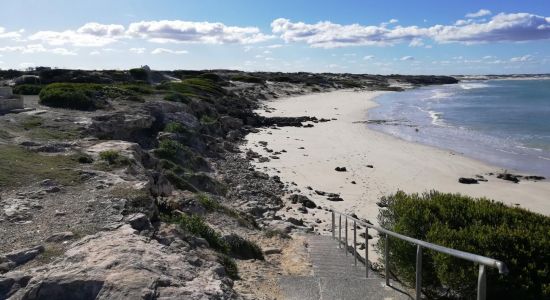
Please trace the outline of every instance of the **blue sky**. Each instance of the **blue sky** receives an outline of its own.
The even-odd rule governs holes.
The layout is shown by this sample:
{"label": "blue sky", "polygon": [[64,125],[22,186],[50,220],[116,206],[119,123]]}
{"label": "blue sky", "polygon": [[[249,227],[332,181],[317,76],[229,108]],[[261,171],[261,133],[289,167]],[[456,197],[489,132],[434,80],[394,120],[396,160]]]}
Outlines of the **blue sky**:
{"label": "blue sky", "polygon": [[146,64],[155,69],[201,69],[226,68],[246,70],[281,71],[344,72],[382,74],[398,73],[409,74],[494,74],[517,73],[550,73],[550,3],[546,1],[496,1],[366,1],[307,1],[303,0],[261,1],[244,0],[238,1],[148,1],[128,0],[106,1],[17,0],[3,3],[0,12],[0,69],[44,66],[95,69],[123,69]]}

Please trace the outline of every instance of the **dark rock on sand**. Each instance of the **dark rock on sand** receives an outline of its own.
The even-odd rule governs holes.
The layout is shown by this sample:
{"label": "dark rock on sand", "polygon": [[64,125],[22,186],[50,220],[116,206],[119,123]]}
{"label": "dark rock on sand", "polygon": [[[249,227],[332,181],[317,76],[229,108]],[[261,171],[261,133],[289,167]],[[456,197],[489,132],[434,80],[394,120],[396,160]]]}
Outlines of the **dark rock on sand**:
{"label": "dark rock on sand", "polygon": [[459,183],[466,184],[478,184],[478,180],[474,178],[470,178],[460,177],[458,180]]}
{"label": "dark rock on sand", "polygon": [[346,167],[336,167],[335,170],[339,172],[345,172],[347,171]]}
{"label": "dark rock on sand", "polygon": [[315,189],[315,193],[318,195],[324,196],[326,193],[327,192],[316,190]]}
{"label": "dark rock on sand", "polygon": [[334,196],[332,197],[328,197],[327,199],[328,201],[337,202],[344,201],[343,198],[342,198],[338,196]]}
{"label": "dark rock on sand", "polygon": [[316,208],[317,206],[314,202],[307,197],[302,195],[296,194],[294,194],[289,197],[289,198],[293,204],[299,203],[302,204],[303,207],[312,208]]}
{"label": "dark rock on sand", "polygon": [[290,223],[297,226],[304,226],[304,223],[302,219],[299,220],[295,218],[291,217],[290,217],[286,220]]}
{"label": "dark rock on sand", "polygon": [[522,176],[520,175],[516,175],[508,173],[501,173],[497,175],[497,178],[509,181],[516,183],[519,183],[520,180],[518,179]]}

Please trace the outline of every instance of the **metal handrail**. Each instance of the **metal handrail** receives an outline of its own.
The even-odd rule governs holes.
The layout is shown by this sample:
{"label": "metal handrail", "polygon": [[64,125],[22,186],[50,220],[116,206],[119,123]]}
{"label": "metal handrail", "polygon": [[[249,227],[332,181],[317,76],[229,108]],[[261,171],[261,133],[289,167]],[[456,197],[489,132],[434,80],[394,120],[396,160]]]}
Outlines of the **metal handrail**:
{"label": "metal handrail", "polygon": [[335,217],[337,213],[339,217],[338,228],[339,232],[338,236],[339,248],[342,242],[341,236],[342,224],[342,215],[345,219],[345,245],[346,255],[349,249],[347,234],[349,221],[353,221],[353,253],[356,260],[358,254],[356,241],[357,229],[357,224],[365,225],[365,256],[366,276],[368,279],[368,229],[370,228],[384,234],[385,242],[384,256],[385,274],[386,285],[389,285],[389,236],[391,236],[408,242],[417,245],[416,262],[416,282],[415,287],[417,300],[421,299],[421,287],[422,277],[421,273],[422,265],[422,250],[425,248],[477,263],[479,264],[477,299],[484,300],[486,296],[486,273],[485,266],[490,267],[497,268],[500,274],[507,274],[508,270],[505,264],[501,261],[487,257],[446,247],[434,244],[406,236],[383,228],[360,220],[351,216],[331,209],[332,215],[332,237],[335,238]]}

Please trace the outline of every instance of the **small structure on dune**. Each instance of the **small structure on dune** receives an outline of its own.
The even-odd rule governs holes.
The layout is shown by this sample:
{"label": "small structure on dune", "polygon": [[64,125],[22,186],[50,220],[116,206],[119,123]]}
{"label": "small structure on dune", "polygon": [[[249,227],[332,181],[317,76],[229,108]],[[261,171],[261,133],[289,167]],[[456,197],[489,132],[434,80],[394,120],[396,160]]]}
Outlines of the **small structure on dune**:
{"label": "small structure on dune", "polygon": [[19,109],[23,109],[24,108],[23,103],[23,99],[22,97],[18,95],[14,95],[11,87],[4,86],[0,86],[0,113],[4,113]]}

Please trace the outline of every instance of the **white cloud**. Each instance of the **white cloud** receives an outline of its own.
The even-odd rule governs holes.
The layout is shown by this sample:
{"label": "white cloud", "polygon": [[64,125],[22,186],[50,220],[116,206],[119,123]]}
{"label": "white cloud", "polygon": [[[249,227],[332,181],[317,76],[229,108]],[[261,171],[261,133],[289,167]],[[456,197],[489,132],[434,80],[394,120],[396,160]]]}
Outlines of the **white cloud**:
{"label": "white cloud", "polygon": [[95,50],[93,51],[92,51],[88,54],[91,55],[99,55],[102,53],[99,51]]}
{"label": "white cloud", "polygon": [[266,46],[266,48],[273,49],[280,48],[284,46],[280,44],[272,44],[274,45],[270,45]]}
{"label": "white cloud", "polygon": [[52,53],[60,55],[77,55],[77,53],[73,51],[71,51],[65,48],[52,48],[54,49],[45,50]]}
{"label": "white cloud", "polygon": [[136,54],[143,54],[145,52],[146,48],[130,48],[129,51]]}
{"label": "white cloud", "polygon": [[418,38],[414,38],[414,40],[413,38],[409,44],[410,47],[420,47],[424,46],[424,43],[422,39]]}
{"label": "white cloud", "polygon": [[50,53],[60,55],[77,55],[77,53],[69,50],[65,48],[47,48],[40,44],[29,44],[31,45],[19,46],[12,46],[0,47],[0,52],[18,52],[24,54],[46,53]]}
{"label": "white cloud", "polygon": [[293,22],[287,19],[281,18],[274,20],[271,24],[273,33],[277,34],[286,42],[304,42],[313,47],[328,48],[367,45],[386,46],[408,41],[412,45],[418,44],[419,39],[431,39],[440,43],[458,42],[467,44],[488,42],[523,41],[550,39],[550,18],[527,13],[519,13],[507,14],[501,13],[488,20],[477,22],[460,20],[454,25],[436,25],[429,27],[421,27],[415,26],[388,28],[384,26],[362,25],[358,24],[344,25],[326,21],[313,24],[309,24],[302,22]]}
{"label": "white cloud", "polygon": [[27,38],[30,40],[36,40],[44,42],[48,44],[57,46],[66,44],[81,47],[102,47],[115,42],[119,39],[124,37],[124,28],[122,25],[112,24],[87,23],[76,30],[67,30],[59,32],[57,31],[38,31]]}
{"label": "white cloud", "polygon": [[124,26],[116,24],[102,24],[94,22],[90,22],[92,23],[87,23],[78,29],[77,32],[81,34],[85,34],[106,37],[104,36],[112,37],[119,36],[123,35],[125,30]]}
{"label": "white cloud", "polygon": [[374,59],[374,56],[372,55],[367,55],[363,57],[363,60],[370,60]]}
{"label": "white cloud", "polygon": [[480,9],[480,10],[474,13],[469,13],[464,16],[467,18],[476,18],[485,16],[490,15],[493,13],[489,10],[485,9]]}
{"label": "white cloud", "polygon": [[281,38],[287,42],[305,42],[309,44],[313,47],[329,48],[349,46],[372,45],[384,46],[385,45],[391,45],[404,40],[422,36],[426,34],[426,29],[419,28],[415,26],[407,27],[398,26],[392,29],[389,29],[383,26],[363,26],[358,24],[344,25],[332,23],[327,21],[314,24],[308,24],[301,22],[294,23],[287,19],[280,18],[273,21],[271,25],[273,32],[280,35]]}
{"label": "white cloud", "polygon": [[179,55],[183,54],[187,54],[189,52],[185,50],[174,50],[163,48],[157,48],[153,50],[152,50],[151,54],[161,54],[165,53]]}
{"label": "white cloud", "polygon": [[3,38],[9,39],[13,39],[17,40],[21,37],[21,33],[25,30],[7,32],[5,28],[4,27],[0,27],[0,39],[5,39]]}
{"label": "white cloud", "polygon": [[222,23],[198,22],[193,22],[177,20],[162,20],[160,21],[143,21],[130,24],[127,33],[131,36],[145,38],[152,42],[163,43],[196,43],[217,44],[236,43],[247,44],[265,41],[272,38],[264,34],[256,27],[245,27],[227,26]]}
{"label": "white cloud", "polygon": [[400,60],[403,61],[411,61],[416,59],[412,56],[403,56],[405,57],[401,57]]}
{"label": "white cloud", "polygon": [[399,21],[399,20],[392,18],[394,19],[390,19],[389,23],[392,24],[400,22]]}
{"label": "white cloud", "polygon": [[514,57],[509,60],[512,62],[525,62],[533,60],[533,56],[531,55],[523,55],[525,56]]}

